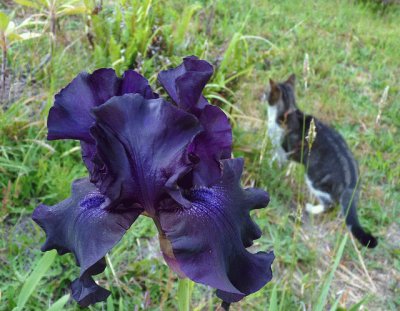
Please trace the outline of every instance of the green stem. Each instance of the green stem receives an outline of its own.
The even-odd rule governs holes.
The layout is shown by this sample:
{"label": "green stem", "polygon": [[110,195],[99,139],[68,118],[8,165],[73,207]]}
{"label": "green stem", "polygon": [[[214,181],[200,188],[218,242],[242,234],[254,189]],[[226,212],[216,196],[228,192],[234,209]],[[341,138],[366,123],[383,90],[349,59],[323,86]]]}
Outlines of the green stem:
{"label": "green stem", "polygon": [[177,293],[178,299],[178,307],[179,311],[189,311],[190,309],[191,296],[192,294],[194,284],[190,279],[186,278],[182,279],[179,279],[178,288],[178,295]]}

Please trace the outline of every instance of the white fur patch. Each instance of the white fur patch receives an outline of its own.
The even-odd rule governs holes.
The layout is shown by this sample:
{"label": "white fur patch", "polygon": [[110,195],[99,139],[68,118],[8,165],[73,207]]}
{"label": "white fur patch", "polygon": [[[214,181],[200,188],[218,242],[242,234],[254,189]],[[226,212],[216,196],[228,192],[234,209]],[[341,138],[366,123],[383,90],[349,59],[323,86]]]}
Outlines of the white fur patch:
{"label": "white fur patch", "polygon": [[325,202],[332,202],[332,199],[329,193],[324,192],[314,188],[311,181],[310,180],[306,174],[305,180],[311,194],[317,198],[320,202],[322,205],[324,201]]}
{"label": "white fur patch", "polygon": [[305,209],[306,207],[306,211],[311,214],[319,214],[325,211],[325,209],[324,205],[321,204],[317,205],[313,205],[309,203],[307,203]]}
{"label": "white fur patch", "polygon": [[287,156],[284,150],[281,145],[284,135],[284,131],[277,122],[277,113],[278,113],[276,105],[272,106],[268,105],[268,135],[270,139],[274,149],[274,153],[272,160],[272,162],[276,160],[278,161],[279,165],[281,165],[287,161]]}

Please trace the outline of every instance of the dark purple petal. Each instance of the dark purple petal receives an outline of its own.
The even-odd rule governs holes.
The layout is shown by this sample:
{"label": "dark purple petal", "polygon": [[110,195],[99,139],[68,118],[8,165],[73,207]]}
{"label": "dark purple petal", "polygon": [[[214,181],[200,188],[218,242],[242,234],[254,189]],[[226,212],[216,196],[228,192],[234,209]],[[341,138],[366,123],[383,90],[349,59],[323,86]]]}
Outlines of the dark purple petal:
{"label": "dark purple petal", "polygon": [[179,190],[176,185],[178,178],[189,171],[193,165],[187,157],[187,148],[197,133],[201,131],[201,127],[198,121],[194,116],[179,109],[171,104],[160,99],[148,100],[137,94],[128,94],[120,97],[114,97],[105,104],[93,110],[93,114],[96,118],[96,123],[92,130],[92,134],[97,143],[97,152],[94,162],[98,171],[93,180],[110,199],[140,204],[150,215],[154,214],[155,209],[166,190],[175,195],[179,195]]}
{"label": "dark purple petal", "polygon": [[274,253],[259,252],[254,255],[246,250],[261,234],[260,229],[251,219],[249,214],[251,210],[265,207],[269,200],[268,194],[260,189],[244,189],[239,185],[243,167],[243,159],[221,160],[223,167],[223,176],[220,182],[211,187],[202,187],[188,191],[186,197],[191,203],[191,208],[183,208],[170,202],[165,204],[160,211],[160,219],[161,227],[172,246],[174,258],[185,275],[196,282],[206,284],[218,289],[218,296],[228,302],[234,302],[258,290],[272,279],[271,265],[274,258]]}
{"label": "dark purple petal", "polygon": [[158,80],[174,102],[181,108],[190,111],[192,114],[196,108],[203,109],[207,102],[202,95],[202,92],[206,84],[213,74],[213,68],[211,64],[194,56],[183,58],[183,63],[178,67],[160,72],[158,76]]}
{"label": "dark purple petal", "polygon": [[94,122],[94,118],[91,114],[91,109],[101,105],[114,96],[118,96],[129,93],[137,93],[148,99],[158,98],[157,94],[153,92],[146,79],[136,72],[132,70],[127,70],[121,78],[118,77],[113,69],[103,68],[95,71],[91,74],[84,72],[80,73],[76,78],[56,95],[54,105],[49,111],[48,122],[48,140],[61,139],[76,139],[81,140],[82,156],[84,162],[90,174],[93,174],[94,165],[92,161],[96,152],[95,143],[89,131]]}
{"label": "dark purple petal", "polygon": [[136,93],[141,95],[147,99],[154,99],[159,97],[158,94],[154,93],[148,83],[147,79],[146,79],[138,73],[132,70],[129,70],[124,72],[121,80],[120,78],[120,87],[119,91],[116,95],[120,96],[125,94]]}
{"label": "dark purple petal", "polygon": [[106,266],[105,259],[103,258],[93,265],[90,269],[85,272],[78,278],[74,280],[71,284],[72,297],[78,302],[81,307],[86,307],[101,301],[105,301],[110,294],[110,292],[96,284],[92,277],[93,276],[103,272]]}
{"label": "dark purple petal", "polygon": [[196,57],[192,56],[184,58],[183,63],[178,67],[168,70],[159,73],[158,79],[175,103],[180,107],[197,116],[199,119],[204,131],[197,136],[190,148],[190,155],[198,165],[194,168],[192,184],[199,186],[208,186],[216,182],[221,176],[221,172],[219,161],[231,157],[232,137],[232,131],[228,119],[222,110],[215,106],[209,104],[202,94],[203,89],[213,73],[212,65],[203,60],[200,60]]}
{"label": "dark purple petal", "polygon": [[147,80],[139,74],[131,70],[125,72],[122,78],[118,77],[113,69],[105,68],[94,71],[91,75],[85,72],[80,73],[76,78],[56,95],[54,105],[49,111],[48,122],[48,140],[61,139],[78,139],[89,143],[93,143],[89,130],[94,121],[90,113],[92,108],[101,105],[114,96],[119,96],[128,93],[138,93],[148,99],[158,98],[158,95],[152,92]]}
{"label": "dark purple petal", "polygon": [[72,295],[82,307],[108,298],[109,292],[95,283],[91,276],[102,272],[105,267],[104,256],[122,237],[131,225],[141,213],[142,209],[115,209],[111,212],[107,207],[111,201],[99,192],[97,188],[87,179],[78,179],[72,185],[72,193],[69,198],[53,206],[39,205],[34,211],[32,217],[35,222],[45,230],[46,239],[41,251],[56,249],[59,254],[73,253],[77,262],[81,269],[80,277],[72,283]]}
{"label": "dark purple petal", "polygon": [[204,108],[199,119],[205,130],[199,134],[198,134],[189,148],[190,153],[197,156],[199,160],[193,171],[193,184],[199,186],[209,186],[213,184],[221,178],[220,160],[230,158],[232,149],[232,131],[227,117],[221,109],[215,106],[209,105]]}
{"label": "dark purple petal", "polygon": [[96,147],[94,143],[87,143],[83,141],[80,142],[81,148],[81,153],[82,159],[89,172],[89,176],[92,176],[94,173],[94,165],[93,160],[95,156],[96,152]]}

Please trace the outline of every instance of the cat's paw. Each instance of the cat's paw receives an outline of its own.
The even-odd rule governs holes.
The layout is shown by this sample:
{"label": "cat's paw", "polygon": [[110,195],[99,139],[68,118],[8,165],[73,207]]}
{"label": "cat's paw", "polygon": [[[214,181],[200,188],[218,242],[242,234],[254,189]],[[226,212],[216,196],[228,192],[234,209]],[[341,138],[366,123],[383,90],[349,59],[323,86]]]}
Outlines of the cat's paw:
{"label": "cat's paw", "polygon": [[306,211],[311,214],[319,214],[325,211],[325,209],[324,205],[321,204],[315,205],[308,203],[307,203],[305,207]]}

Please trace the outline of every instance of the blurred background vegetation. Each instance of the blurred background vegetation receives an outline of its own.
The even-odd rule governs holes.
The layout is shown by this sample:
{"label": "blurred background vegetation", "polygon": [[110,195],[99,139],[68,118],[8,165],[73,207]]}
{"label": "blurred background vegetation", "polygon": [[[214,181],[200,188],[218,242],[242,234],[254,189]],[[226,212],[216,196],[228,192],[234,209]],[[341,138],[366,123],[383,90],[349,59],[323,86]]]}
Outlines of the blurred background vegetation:
{"label": "blurred background vegetation", "polygon": [[[208,1],[170,0],[126,0],[110,1],[80,0],[2,0],[0,4],[0,45],[2,52],[0,90],[0,310],[79,310],[76,304],[68,300],[68,284],[79,274],[70,255],[60,257],[51,252],[44,256],[39,250],[45,236],[29,217],[39,202],[53,204],[69,196],[71,180],[86,175],[77,142],[46,142],[46,116],[56,93],[81,71],[91,71],[99,67],[114,67],[120,75],[127,68],[134,68],[148,78],[152,86],[163,93],[155,79],[158,71],[177,65],[184,56],[193,54],[214,64],[215,74],[205,90],[206,97],[214,104],[221,106],[228,115],[234,129],[234,154],[246,159],[245,185],[263,187],[271,193],[269,208],[253,213],[264,234],[253,250],[275,249],[276,259],[273,266],[274,278],[265,288],[231,307],[236,310],[400,310],[400,164],[400,83],[400,10],[396,1],[315,0],[311,1],[223,0]],[[381,239],[375,250],[362,249],[350,238],[337,211],[312,218],[301,210],[310,199],[304,185],[302,168],[298,166],[279,167],[271,161],[271,145],[266,134],[266,103],[261,100],[269,78],[283,79],[293,72],[297,74],[297,95],[300,108],[333,125],[345,137],[360,163],[362,186],[359,214],[363,225]],[[177,310],[177,276],[169,270],[161,257],[155,230],[150,220],[141,217],[107,258],[109,268],[96,279],[113,292],[107,302],[93,306],[90,310]],[[219,303],[212,289],[195,284],[191,305],[192,310],[214,310]]]}

